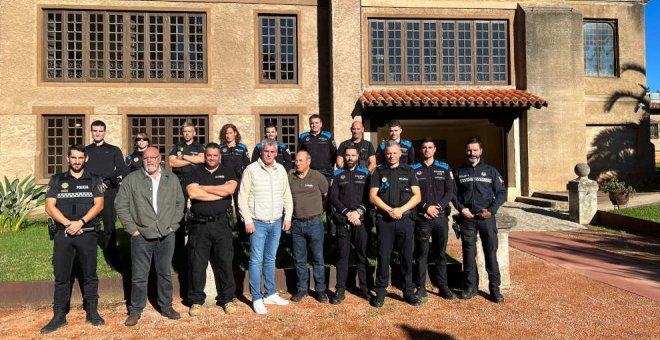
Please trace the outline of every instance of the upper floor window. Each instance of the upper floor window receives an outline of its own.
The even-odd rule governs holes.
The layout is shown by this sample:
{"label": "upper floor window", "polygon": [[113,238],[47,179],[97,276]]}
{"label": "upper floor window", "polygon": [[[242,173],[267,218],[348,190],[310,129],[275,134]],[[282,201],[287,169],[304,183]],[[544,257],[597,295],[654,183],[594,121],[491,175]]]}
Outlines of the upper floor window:
{"label": "upper floor window", "polygon": [[659,122],[657,121],[653,121],[653,119],[650,123],[650,138],[653,139],[658,139],[659,137],[659,128],[658,130]]}
{"label": "upper floor window", "polygon": [[298,80],[297,45],[297,17],[293,15],[259,15],[259,41],[260,83],[291,84],[296,84]]}
{"label": "upper floor window", "polygon": [[616,76],[616,27],[614,22],[606,21],[586,21],[583,26],[584,30],[584,71],[586,76],[607,77],[611,77]]}
{"label": "upper floor window", "polygon": [[414,20],[370,19],[369,24],[370,39],[369,54],[370,83],[375,84],[508,84],[508,22],[499,20],[480,21],[466,20]]}
{"label": "upper floor window", "polygon": [[50,81],[97,82],[205,82],[207,78],[206,37],[206,15],[202,13],[123,12],[104,11],[44,10],[44,80]]}

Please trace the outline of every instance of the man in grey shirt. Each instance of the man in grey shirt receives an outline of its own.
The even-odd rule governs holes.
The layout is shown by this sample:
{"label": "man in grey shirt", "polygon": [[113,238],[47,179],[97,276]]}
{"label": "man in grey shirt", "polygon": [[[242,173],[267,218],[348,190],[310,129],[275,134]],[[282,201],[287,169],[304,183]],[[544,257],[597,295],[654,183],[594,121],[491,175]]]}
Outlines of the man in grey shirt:
{"label": "man in grey shirt", "polygon": [[290,300],[296,302],[300,301],[308,295],[309,281],[309,272],[307,268],[307,248],[311,250],[312,255],[316,297],[318,302],[323,303],[329,301],[326,293],[325,272],[323,252],[324,234],[324,226],[322,216],[324,209],[324,199],[327,195],[328,189],[328,183],[324,175],[318,171],[310,168],[311,160],[310,154],[304,150],[300,150],[296,153],[294,162],[295,170],[289,174],[289,182],[294,205],[292,230],[293,246],[293,251],[296,262],[297,282],[297,291]]}
{"label": "man in grey shirt", "polygon": [[183,216],[185,201],[179,180],[171,171],[160,169],[161,156],[157,148],[150,147],[144,151],[143,164],[144,170],[130,173],[123,181],[116,198],[115,203],[117,214],[124,228],[131,236],[132,282],[131,298],[128,317],[125,322],[125,326],[136,326],[147,301],[147,284],[151,263],[153,258],[157,277],[158,304],[162,315],[173,320],[180,319],[180,314],[172,308],[172,286],[170,268],[174,251],[175,233]]}

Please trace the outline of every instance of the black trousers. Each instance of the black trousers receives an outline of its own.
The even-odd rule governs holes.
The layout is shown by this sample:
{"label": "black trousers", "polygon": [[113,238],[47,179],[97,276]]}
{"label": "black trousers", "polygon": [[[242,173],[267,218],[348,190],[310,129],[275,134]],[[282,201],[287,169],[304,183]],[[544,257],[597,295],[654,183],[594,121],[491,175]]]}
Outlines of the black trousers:
{"label": "black trousers", "polygon": [[117,218],[114,206],[114,203],[117,192],[117,188],[107,188],[104,193],[104,207],[101,213],[104,229],[104,239],[103,252],[106,262],[111,266],[115,268],[119,265],[118,256],[116,230],[115,225]]}
{"label": "black trousers", "polygon": [[348,275],[349,258],[351,249],[351,243],[355,248],[356,263],[360,289],[364,291],[368,290],[367,275],[367,258],[366,251],[368,239],[367,230],[364,225],[358,226],[351,226],[347,229],[345,226],[337,225],[337,246],[338,256],[336,264],[336,289],[345,289]]}
{"label": "black trousers", "polygon": [[469,219],[464,219],[460,220],[462,238],[463,260],[463,285],[464,289],[478,289],[479,276],[476,266],[476,241],[478,232],[481,239],[485,260],[485,264],[488,275],[490,290],[499,289],[500,283],[500,277],[499,266],[497,260],[497,251],[498,247],[497,230],[495,216],[485,220]]}
{"label": "black trousers", "polygon": [[96,232],[86,232],[78,236],[65,236],[64,230],[58,230],[55,234],[54,238],[53,259],[53,264],[55,280],[54,289],[54,306],[57,308],[63,308],[69,303],[71,295],[71,281],[72,269],[75,256],[77,253],[81,267],[83,276],[83,298],[87,301],[98,301],[98,290],[97,261],[97,242],[98,236]]}
{"label": "black trousers", "polygon": [[232,265],[233,261],[233,235],[227,219],[220,221],[211,222],[204,224],[191,224],[188,240],[189,284],[188,299],[191,304],[204,304],[206,297],[204,290],[206,283],[206,270],[210,260],[215,279],[217,294],[216,300],[222,305],[235,299],[235,284]]}
{"label": "black trousers", "polygon": [[131,237],[132,288],[131,289],[131,299],[129,309],[131,313],[135,312],[140,313],[146,307],[148,282],[151,265],[153,261],[157,282],[157,302],[161,311],[167,310],[172,307],[173,291],[170,268],[174,251],[175,240],[175,236],[171,233],[166,236],[159,238],[147,239],[140,235]]}
{"label": "black trousers", "polygon": [[429,238],[431,239],[434,252],[434,259],[436,270],[436,277],[440,287],[447,286],[447,266],[446,249],[448,237],[448,217],[445,215],[441,215],[436,218],[429,220],[422,219],[417,221],[415,228],[415,259],[416,263],[414,281],[417,287],[424,289],[426,282],[428,262],[429,244]]}
{"label": "black trousers", "polygon": [[412,263],[414,240],[414,222],[409,216],[397,221],[393,220],[388,217],[383,217],[379,216],[377,220],[378,248],[375,289],[378,296],[384,296],[389,283],[390,276],[389,269],[392,252],[395,246],[399,254],[401,274],[403,278],[403,293],[406,298],[412,296],[414,287],[412,281]]}

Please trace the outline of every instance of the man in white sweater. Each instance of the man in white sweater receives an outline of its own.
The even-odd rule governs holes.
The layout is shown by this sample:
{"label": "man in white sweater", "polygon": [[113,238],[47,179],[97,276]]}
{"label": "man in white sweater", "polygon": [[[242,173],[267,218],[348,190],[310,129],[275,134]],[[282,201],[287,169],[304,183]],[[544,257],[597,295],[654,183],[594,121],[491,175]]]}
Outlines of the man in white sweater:
{"label": "man in white sweater", "polygon": [[[275,161],[278,150],[277,142],[272,139],[263,139],[260,158],[245,169],[240,185],[238,200],[239,211],[245,223],[246,232],[250,235],[249,279],[254,311],[258,314],[267,314],[265,304],[286,305],[290,302],[283,299],[276,293],[275,284],[275,259],[282,230],[286,232],[290,229],[293,209],[293,202],[285,168]],[[261,292],[261,274],[262,264],[265,293]]]}

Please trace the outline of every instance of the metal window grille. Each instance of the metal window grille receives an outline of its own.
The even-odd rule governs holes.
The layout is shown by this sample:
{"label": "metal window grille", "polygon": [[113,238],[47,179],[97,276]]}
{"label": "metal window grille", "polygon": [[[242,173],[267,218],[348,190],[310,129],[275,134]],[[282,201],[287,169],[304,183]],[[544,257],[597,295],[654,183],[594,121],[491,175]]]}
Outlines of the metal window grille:
{"label": "metal window grille", "polygon": [[611,77],[616,75],[616,26],[614,22],[604,21],[586,21],[583,26],[584,42],[584,71],[586,76],[607,77]]}

